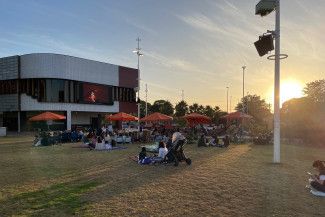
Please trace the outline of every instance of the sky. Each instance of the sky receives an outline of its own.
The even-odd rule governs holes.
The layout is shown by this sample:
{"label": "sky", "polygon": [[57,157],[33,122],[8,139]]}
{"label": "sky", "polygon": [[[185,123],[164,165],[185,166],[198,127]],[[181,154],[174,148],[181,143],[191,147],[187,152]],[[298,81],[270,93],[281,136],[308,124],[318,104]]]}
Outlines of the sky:
{"label": "sky", "polygon": [[[274,29],[275,14],[273,13],[265,17],[255,16],[256,0],[120,0],[22,0],[18,1],[0,0],[0,57],[31,53],[59,53],[136,68],[137,64],[137,57],[132,51],[137,47],[136,38],[141,37],[140,46],[144,55],[140,60],[141,78],[141,98],[144,98],[145,83],[148,85],[148,102],[160,99],[170,100],[174,104],[180,101],[184,89],[184,98],[189,104],[196,103],[207,105],[218,106],[225,110],[227,104],[226,89],[228,85],[231,98],[231,109],[233,109],[242,96],[242,66],[246,65],[245,78],[245,94],[257,94],[271,103],[274,79],[274,61],[267,60],[266,56],[259,57],[253,44],[261,34]],[[325,78],[325,45],[324,41],[325,29],[325,0],[281,0],[281,52],[290,56],[281,62],[281,83],[302,87],[306,82]],[[289,85],[281,89],[283,95],[293,95]]]}

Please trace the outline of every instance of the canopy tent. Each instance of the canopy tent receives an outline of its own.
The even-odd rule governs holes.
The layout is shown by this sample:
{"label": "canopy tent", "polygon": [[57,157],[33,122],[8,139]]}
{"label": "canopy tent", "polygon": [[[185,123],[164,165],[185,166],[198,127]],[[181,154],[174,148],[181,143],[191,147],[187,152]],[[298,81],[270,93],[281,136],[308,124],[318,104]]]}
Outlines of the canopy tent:
{"label": "canopy tent", "polygon": [[47,121],[47,126],[49,131],[49,125],[53,124],[52,123],[52,121],[59,120],[65,120],[66,118],[65,116],[50,112],[46,112],[42,113],[38,115],[34,116],[30,118],[29,117],[29,121]]}
{"label": "canopy tent", "polygon": [[140,120],[140,121],[145,122],[161,122],[172,121],[173,119],[172,117],[164,114],[162,114],[158,112],[151,114],[141,119]]}
{"label": "canopy tent", "polygon": [[221,119],[224,119],[228,121],[239,120],[250,119],[254,118],[252,116],[238,111],[239,112],[236,112],[230,113],[221,117]]}
{"label": "canopy tent", "polygon": [[30,118],[29,117],[29,121],[46,121],[61,120],[65,120],[66,118],[65,116],[50,112],[45,112],[43,113],[42,113],[38,115],[34,116]]}
{"label": "canopy tent", "polygon": [[192,114],[184,115],[186,116],[182,117],[186,119],[190,126],[194,126],[200,124],[206,124],[211,123],[211,118],[207,116],[196,113],[190,113]]}
{"label": "canopy tent", "polygon": [[112,115],[106,115],[106,120],[111,121],[137,121],[138,119],[138,118],[129,114],[122,112]]}

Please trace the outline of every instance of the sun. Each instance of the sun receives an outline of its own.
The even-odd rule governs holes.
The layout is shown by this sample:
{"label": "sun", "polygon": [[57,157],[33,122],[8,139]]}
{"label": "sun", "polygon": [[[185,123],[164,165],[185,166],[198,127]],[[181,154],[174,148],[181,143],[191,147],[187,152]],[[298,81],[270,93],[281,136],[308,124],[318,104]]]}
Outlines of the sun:
{"label": "sun", "polygon": [[[280,105],[282,106],[283,103],[293,98],[299,98],[303,96],[303,85],[301,82],[294,80],[283,80],[282,82],[281,80],[280,95]],[[274,96],[273,87],[269,90],[269,94],[268,95],[271,103],[273,104],[273,103]]]}

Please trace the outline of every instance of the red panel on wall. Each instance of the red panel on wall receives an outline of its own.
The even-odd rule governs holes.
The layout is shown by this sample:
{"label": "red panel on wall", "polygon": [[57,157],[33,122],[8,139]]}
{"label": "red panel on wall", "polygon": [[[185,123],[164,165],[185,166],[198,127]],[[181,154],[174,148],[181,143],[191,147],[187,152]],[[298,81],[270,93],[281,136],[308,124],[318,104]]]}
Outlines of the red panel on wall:
{"label": "red panel on wall", "polygon": [[138,75],[138,70],[136,69],[120,66],[119,67],[119,86],[121,87],[134,88],[138,86],[138,79],[137,81]]}
{"label": "red panel on wall", "polygon": [[119,102],[119,112],[124,112],[129,114],[133,114],[133,115],[137,116],[137,105],[134,101],[133,103],[129,102]]}

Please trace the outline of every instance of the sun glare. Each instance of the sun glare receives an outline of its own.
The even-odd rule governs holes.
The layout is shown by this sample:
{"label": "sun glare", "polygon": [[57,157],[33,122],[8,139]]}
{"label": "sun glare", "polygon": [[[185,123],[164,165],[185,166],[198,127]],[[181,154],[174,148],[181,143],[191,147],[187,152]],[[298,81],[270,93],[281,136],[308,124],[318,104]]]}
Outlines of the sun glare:
{"label": "sun glare", "polygon": [[[298,98],[303,96],[303,84],[298,81],[294,80],[283,80],[285,81],[281,81],[280,96],[280,105],[282,106],[283,103],[293,98]],[[269,92],[269,98],[271,103],[273,104],[274,95],[273,91],[273,87]]]}

